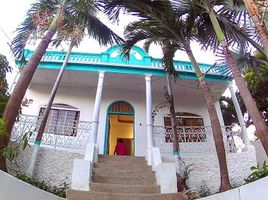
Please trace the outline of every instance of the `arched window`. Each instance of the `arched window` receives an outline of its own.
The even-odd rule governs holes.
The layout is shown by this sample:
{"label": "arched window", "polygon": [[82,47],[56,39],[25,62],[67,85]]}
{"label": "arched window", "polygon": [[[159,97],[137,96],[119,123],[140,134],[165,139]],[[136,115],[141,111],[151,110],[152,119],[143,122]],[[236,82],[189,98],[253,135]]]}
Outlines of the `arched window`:
{"label": "arched window", "polygon": [[[206,140],[206,136],[205,131],[203,118],[201,116],[191,113],[183,112],[179,112],[175,114],[177,119],[178,125],[179,141],[180,142],[205,142]],[[165,138],[166,142],[173,142],[172,134],[172,123],[171,118],[170,116],[166,116],[165,118],[164,116],[164,124],[166,131],[166,136]]]}
{"label": "arched window", "polygon": [[[191,113],[183,112],[179,112],[175,114],[177,115],[176,116],[178,121],[178,125],[181,126],[204,126],[204,122],[202,117],[198,115]],[[171,126],[171,117],[169,116],[165,117],[164,118],[164,125],[167,126]]]}
{"label": "arched window", "polygon": [[134,113],[134,109],[133,108],[129,103],[122,101],[119,101],[115,102],[109,106],[108,112],[111,113]]}
{"label": "arched window", "polygon": [[[80,113],[77,108],[71,106],[66,104],[61,104],[57,103],[52,105],[47,122],[45,129],[45,133],[49,133],[63,135],[76,136],[77,130],[77,123],[79,119]],[[46,107],[47,106],[42,106],[39,112],[39,116],[42,117],[45,111]]]}

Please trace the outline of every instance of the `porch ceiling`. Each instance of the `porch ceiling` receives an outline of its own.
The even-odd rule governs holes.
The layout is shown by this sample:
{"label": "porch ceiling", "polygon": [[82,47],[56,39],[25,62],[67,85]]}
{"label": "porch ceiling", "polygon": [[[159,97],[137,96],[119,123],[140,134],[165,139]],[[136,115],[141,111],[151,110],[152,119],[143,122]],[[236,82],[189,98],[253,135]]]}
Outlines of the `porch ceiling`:
{"label": "porch ceiling", "polygon": [[[104,81],[104,87],[113,90],[120,88],[121,90],[123,89],[137,91],[145,91],[145,80],[144,75],[133,75],[113,73],[106,73]],[[76,71],[72,71],[66,70],[61,82],[61,85],[70,87],[95,88],[97,85],[98,77],[98,73],[94,72]],[[201,92],[199,88],[197,90],[197,81],[188,79],[178,79],[173,85],[174,91],[179,95],[191,94],[195,94],[199,95]],[[53,85],[56,79],[59,70],[51,69],[38,69],[35,74],[32,80],[31,84]],[[152,91],[155,93],[163,93],[163,89],[166,84],[166,77],[152,77]],[[209,85],[215,96],[217,99],[224,92],[227,87],[227,83],[214,82],[210,81]]]}

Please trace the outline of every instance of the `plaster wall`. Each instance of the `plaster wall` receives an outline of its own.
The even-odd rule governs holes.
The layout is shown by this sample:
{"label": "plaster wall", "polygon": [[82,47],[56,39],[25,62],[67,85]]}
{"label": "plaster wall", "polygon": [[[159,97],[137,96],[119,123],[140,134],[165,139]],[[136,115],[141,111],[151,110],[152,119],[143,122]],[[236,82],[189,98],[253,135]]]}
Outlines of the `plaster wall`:
{"label": "plaster wall", "polygon": [[[212,152],[208,153],[186,153],[181,155],[181,159],[185,162],[185,165],[192,165],[191,168],[193,169],[190,173],[187,183],[190,188],[198,191],[202,186],[208,187],[211,193],[215,193],[219,191],[220,183],[220,175],[218,161],[216,154]],[[235,186],[240,185],[244,183],[244,179],[251,173],[250,168],[251,167],[256,164],[255,147],[249,147],[247,151],[239,153],[227,153],[227,163],[230,181]],[[184,166],[183,164],[173,160],[171,153],[163,153],[161,154],[163,162],[176,162],[177,170],[179,173],[181,168],[182,170]]]}
{"label": "plaster wall", "polygon": [[[104,87],[101,104],[99,125],[98,132],[97,141],[99,145],[99,152],[104,153],[105,148],[104,146],[107,139],[105,136],[107,117],[107,109],[111,103],[121,100],[126,101],[132,105],[135,111],[134,119],[135,125],[134,123],[135,144],[134,144],[136,156],[145,156],[146,154],[147,143],[146,130],[146,108],[145,101],[146,103],[145,91],[140,91],[132,90],[128,87],[119,87],[116,89],[111,89],[108,87]],[[76,107],[80,112],[80,121],[91,121],[92,119],[93,108],[95,99],[96,87],[71,87],[61,86],[58,91],[54,101],[56,103],[64,103]],[[204,102],[203,97],[199,95],[199,93],[193,93],[187,89],[182,93],[185,95],[181,95],[182,91],[174,90],[174,97],[177,111],[194,113],[203,117],[205,126],[210,126],[210,122],[207,109]],[[52,86],[34,84],[27,90],[26,97],[33,100],[33,103],[22,109],[23,114],[38,115],[41,106],[46,105]],[[168,108],[164,108],[158,111],[153,124],[156,125],[163,126],[164,122],[163,117],[168,115],[169,111]],[[164,92],[153,92],[153,106],[165,101]],[[145,81],[142,75],[140,80],[144,82],[144,88],[145,86]]]}
{"label": "plaster wall", "polygon": [[[45,181],[45,182],[55,186],[61,186],[65,183],[70,185],[71,181],[72,171],[73,165],[73,161],[75,158],[82,159],[84,155],[77,153],[66,151],[59,150],[43,147],[41,147],[38,153],[36,163],[34,170],[33,177],[41,181]],[[7,162],[9,173],[15,176],[17,172],[26,173],[28,169],[33,148],[33,146],[30,148],[28,148],[20,153],[19,157],[13,163]]]}
{"label": "plaster wall", "polygon": [[258,162],[262,167],[262,165],[265,161],[268,162],[268,158],[262,144],[260,140],[258,140],[260,139],[256,140],[253,144],[256,150],[257,163]]}

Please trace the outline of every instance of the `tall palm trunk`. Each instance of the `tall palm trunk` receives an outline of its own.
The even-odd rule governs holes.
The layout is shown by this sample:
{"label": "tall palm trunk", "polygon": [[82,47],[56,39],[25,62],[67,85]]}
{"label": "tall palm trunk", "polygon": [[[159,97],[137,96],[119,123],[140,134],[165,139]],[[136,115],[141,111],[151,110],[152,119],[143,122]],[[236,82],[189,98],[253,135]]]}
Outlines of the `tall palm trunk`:
{"label": "tall palm trunk", "polygon": [[214,28],[214,30],[220,43],[223,48],[224,54],[227,61],[229,67],[235,80],[237,86],[239,90],[241,96],[249,114],[256,128],[257,134],[259,137],[261,141],[267,155],[268,155],[268,128],[260,113],[252,96],[243,78],[233,57],[230,52],[223,32],[219,24],[216,16],[213,10],[212,9],[209,11],[209,15]]}
{"label": "tall palm trunk", "polygon": [[[16,120],[17,115],[18,115],[22,100],[30,83],[36,69],[42,57],[45,53],[47,48],[56,32],[59,24],[62,18],[62,8],[58,12],[45,35],[41,41],[25,67],[22,71],[21,75],[14,89],[12,94],[9,99],[3,115],[3,119],[7,122],[7,126],[6,130],[8,134],[4,136],[0,136],[0,150],[6,147],[8,143],[12,128]],[[7,171],[4,157],[0,156],[0,170]]]}
{"label": "tall palm trunk", "polygon": [[36,161],[42,138],[46,125],[51,108],[56,94],[58,89],[66,67],[71,53],[72,49],[75,45],[75,41],[73,40],[70,45],[68,50],[61,68],[59,73],[55,82],[52,90],[50,96],[44,115],[43,114],[42,119],[40,125],[38,129],[38,133],[34,143],[34,146],[30,161],[29,167],[28,170],[28,175],[32,177]]}
{"label": "tall palm trunk", "polygon": [[50,111],[54,100],[55,96],[60,84],[60,82],[62,78],[66,67],[71,53],[74,46],[75,46],[75,42],[73,40],[70,45],[68,50],[61,68],[59,73],[55,82],[52,90],[50,96],[49,101],[45,110],[45,112],[43,116],[41,117],[43,117],[39,127],[37,136],[35,140],[35,144],[40,144],[42,138],[49,114]]}
{"label": "tall palm trunk", "polygon": [[173,152],[174,156],[179,156],[179,143],[178,126],[178,121],[176,115],[174,103],[173,91],[170,79],[168,74],[166,73],[167,84],[168,92],[168,100],[170,108],[172,127],[174,135],[173,136]]}
{"label": "tall palm trunk", "polygon": [[252,18],[253,22],[254,23],[256,28],[256,32],[257,32],[261,40],[264,47],[265,52],[268,59],[268,36],[265,30],[265,28],[263,24],[262,24],[260,19],[259,16],[258,8],[254,2],[254,0],[243,0],[246,7],[249,13]]}
{"label": "tall palm trunk", "polygon": [[212,131],[214,139],[219,165],[221,180],[220,191],[222,192],[231,189],[231,186],[228,173],[227,163],[226,158],[226,154],[224,144],[223,136],[220,124],[215,106],[213,96],[211,91],[209,87],[204,78],[204,76],[191,50],[190,46],[189,46],[187,47],[186,48],[186,52],[193,66],[203,93],[209,114],[210,120],[211,121]]}

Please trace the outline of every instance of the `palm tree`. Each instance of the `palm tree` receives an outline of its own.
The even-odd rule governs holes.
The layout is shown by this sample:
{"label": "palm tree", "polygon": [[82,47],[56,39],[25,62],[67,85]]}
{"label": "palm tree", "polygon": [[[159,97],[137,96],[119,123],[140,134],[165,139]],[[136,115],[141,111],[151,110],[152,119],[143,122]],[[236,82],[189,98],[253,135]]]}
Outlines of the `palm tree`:
{"label": "palm tree", "polygon": [[265,7],[268,7],[268,5],[267,1],[265,2],[264,0],[259,2],[261,4],[260,7],[260,8],[255,4],[254,0],[243,0],[244,3],[247,9],[249,14],[251,17],[256,28],[256,32],[257,32],[261,40],[264,47],[264,49],[266,53],[267,59],[268,57],[268,35],[266,31],[265,30],[264,23],[261,22],[260,15],[264,15],[264,13],[259,9],[263,7],[265,10]]}
{"label": "palm tree", "polygon": [[141,2],[138,5],[134,0],[123,1],[118,0],[116,1],[111,0],[105,5],[106,12],[110,17],[112,19],[117,17],[122,7],[125,7],[126,11],[140,17],[140,20],[130,23],[126,28],[125,33],[126,41],[123,47],[123,54],[127,57],[134,44],[145,39],[144,47],[147,51],[151,43],[157,43],[165,47],[166,51],[163,58],[164,66],[168,73],[175,75],[177,78],[177,73],[173,65],[173,58],[176,51],[180,49],[186,52],[193,66],[203,93],[208,109],[211,122],[219,164],[221,177],[221,185],[220,190],[225,191],[231,188],[228,174],[227,165],[222,132],[214,103],[214,99],[203,74],[191,50],[190,42],[193,38],[192,30],[187,28],[187,23],[181,18],[176,15],[169,1],[151,1],[149,0]]}
{"label": "palm tree", "polygon": [[[32,39],[42,38],[38,46],[24,68],[11,96],[6,107],[3,118],[7,123],[7,133],[10,135],[13,126],[19,111],[21,102],[37,67],[48,46],[51,42],[53,37],[58,31],[63,29],[66,25],[71,24],[75,21],[79,25],[87,29],[89,36],[98,40],[101,45],[111,44],[115,42],[119,43],[123,40],[97,18],[97,14],[99,10],[99,5],[98,1],[92,0],[75,1],[69,0],[38,0],[29,10],[24,21],[17,30],[17,34],[12,42],[12,46],[15,54],[23,57],[23,51],[27,42]],[[4,146],[8,144],[8,139],[4,141]],[[0,158],[0,163],[4,163],[4,160]],[[6,167],[3,167],[2,170],[6,171]]]}
{"label": "palm tree", "polygon": [[179,144],[178,126],[178,122],[175,110],[174,98],[172,85],[171,82],[170,77],[168,73],[166,73],[167,87],[167,97],[170,109],[171,118],[171,122],[173,131],[173,155],[177,157],[180,157]]}
{"label": "palm tree", "polygon": [[[217,50],[219,46],[221,47],[229,68],[232,73],[241,96],[249,114],[253,122],[256,127],[257,133],[263,145],[267,155],[268,155],[268,128],[263,119],[249,90],[242,76],[229,48],[229,45],[234,44],[234,43],[239,46],[247,44],[247,39],[253,46],[257,45],[258,50],[263,51],[249,36],[246,37],[243,33],[247,33],[246,27],[240,28],[239,23],[239,19],[238,22],[228,20],[224,14],[220,12],[218,13],[215,11],[213,6],[223,6],[222,1],[216,1],[216,0],[212,2],[208,0],[172,0],[173,7],[177,14],[185,16],[187,21],[193,21],[194,23],[189,23],[191,28],[196,30],[199,34],[198,39],[207,47],[211,47]],[[228,3],[228,0],[223,2]]]}
{"label": "palm tree", "polygon": [[82,26],[82,28],[78,26],[71,24],[68,25],[72,27],[66,27],[58,33],[56,41],[54,43],[57,47],[62,41],[63,40],[70,40],[70,44],[67,52],[62,65],[60,71],[54,84],[53,88],[51,92],[50,97],[40,123],[35,141],[34,149],[32,153],[30,162],[28,170],[28,175],[32,176],[37,156],[42,139],[43,134],[45,129],[51,108],[62,78],[69,59],[70,55],[72,51],[73,47],[78,46],[84,36],[85,30]]}

